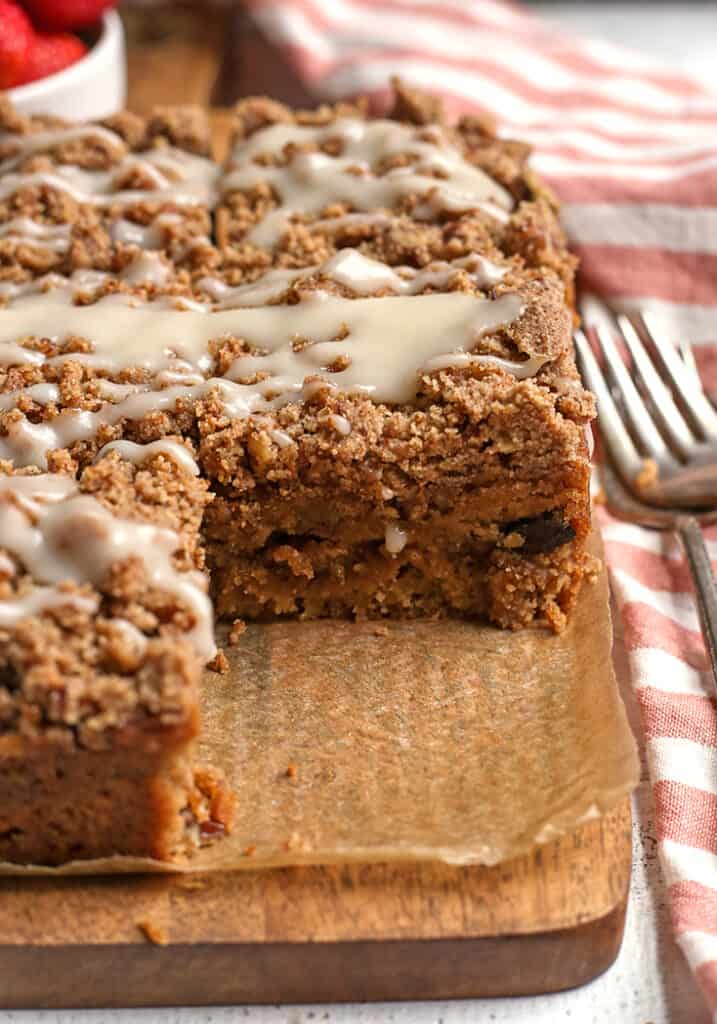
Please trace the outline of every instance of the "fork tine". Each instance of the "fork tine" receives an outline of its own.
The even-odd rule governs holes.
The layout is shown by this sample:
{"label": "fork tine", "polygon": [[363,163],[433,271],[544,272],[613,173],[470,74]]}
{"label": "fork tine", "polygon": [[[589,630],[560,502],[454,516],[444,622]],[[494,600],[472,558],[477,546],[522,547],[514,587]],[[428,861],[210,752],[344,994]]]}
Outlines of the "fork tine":
{"label": "fork tine", "polygon": [[635,448],[633,441],[625,426],[585,334],[579,329],[574,332],[574,340],[584,381],[596,398],[598,408],[600,429],[613,460],[626,483],[633,486],[644,465],[643,460]]}
{"label": "fork tine", "polygon": [[623,314],[618,314],[616,318],[617,324],[629,350],[632,360],[646,390],[653,398],[656,412],[671,443],[683,457],[687,458],[695,444],[695,440],[684,418],[675,403],[669,390],[655,368],[631,321]]}
{"label": "fork tine", "polygon": [[693,374],[695,381],[701,385],[697,366],[692,345],[689,341],[683,339],[677,343],[683,361],[688,370]]}
{"label": "fork tine", "polygon": [[[693,343],[683,338],[676,343],[685,366],[692,375],[695,382],[699,387],[703,387],[694,353]],[[710,404],[714,409],[717,402],[717,393],[713,390],[709,391],[703,388],[705,394]]]}
{"label": "fork tine", "polygon": [[605,303],[595,295],[588,294],[580,297],[578,304],[579,311],[582,322],[583,328],[596,327],[602,327],[608,330],[614,330],[614,318],[612,313]]}
{"label": "fork tine", "polygon": [[717,441],[717,415],[705,395],[702,387],[683,363],[674,346],[664,335],[658,322],[651,313],[645,311],[639,315],[638,323],[643,329],[649,340],[653,343],[673,387],[684,399],[691,416],[707,440]]}
{"label": "fork tine", "polygon": [[674,459],[662,437],[634,383],[630,374],[618,350],[610,330],[595,326],[588,329],[593,332],[602,349],[607,365],[620,393],[620,397],[642,448],[647,456],[662,463],[673,463]]}

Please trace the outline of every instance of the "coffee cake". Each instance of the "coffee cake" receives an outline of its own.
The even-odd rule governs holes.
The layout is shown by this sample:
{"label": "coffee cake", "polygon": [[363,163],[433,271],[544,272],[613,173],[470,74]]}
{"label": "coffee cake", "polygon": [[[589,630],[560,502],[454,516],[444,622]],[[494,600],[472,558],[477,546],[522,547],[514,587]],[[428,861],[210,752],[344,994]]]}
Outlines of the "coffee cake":
{"label": "coffee cake", "polygon": [[[385,118],[370,118],[361,103],[298,113],[264,98],[238,104],[231,152],[221,168],[207,157],[207,133],[197,112],[165,111],[145,120],[126,113],[94,127],[17,116],[6,103],[0,109],[0,439],[0,510],[13,527],[0,535],[0,736],[19,801],[3,800],[0,858],[49,862],[116,851],[173,858],[230,823],[222,782],[195,768],[190,747],[197,728],[197,679],[213,653],[207,579],[219,618],[464,616],[490,619],[499,626],[563,628],[593,562],[584,550],[589,528],[589,424],[594,407],[577,374],[571,342],[574,262],[565,245],[554,200],[529,169],[527,147],[498,138],[490,125],[471,117],[447,125],[436,102],[397,85],[394,110]],[[87,777],[88,803],[71,810],[82,777]],[[44,838],[37,822],[54,822]]]}

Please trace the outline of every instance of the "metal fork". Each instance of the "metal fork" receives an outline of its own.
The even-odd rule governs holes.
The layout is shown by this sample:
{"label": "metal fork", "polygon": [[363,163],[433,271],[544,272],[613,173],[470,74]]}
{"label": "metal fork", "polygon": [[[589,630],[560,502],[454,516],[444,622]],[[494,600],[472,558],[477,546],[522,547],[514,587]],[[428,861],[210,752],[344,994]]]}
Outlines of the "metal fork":
{"label": "metal fork", "polygon": [[[692,360],[682,358],[656,318],[645,312],[629,316],[620,314],[615,317],[602,305],[593,300],[580,306],[585,330],[596,340],[604,358],[605,370],[601,370],[585,332],[576,329],[574,337],[582,376],[596,397],[601,435],[610,458],[601,469],[609,508],[621,518],[653,528],[675,532],[683,545],[696,590],[698,612],[715,679],[717,675],[717,588],[700,525],[717,521],[717,414],[703,391]],[[614,338],[621,338],[630,362],[625,361]]]}

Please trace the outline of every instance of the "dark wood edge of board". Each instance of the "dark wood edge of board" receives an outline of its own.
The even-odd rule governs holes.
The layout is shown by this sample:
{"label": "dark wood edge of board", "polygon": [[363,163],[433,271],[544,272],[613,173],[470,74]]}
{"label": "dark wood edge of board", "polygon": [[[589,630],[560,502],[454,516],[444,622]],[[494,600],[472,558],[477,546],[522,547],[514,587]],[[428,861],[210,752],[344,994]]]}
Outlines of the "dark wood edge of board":
{"label": "dark wood edge of board", "polygon": [[457,939],[394,940],[327,943],[236,943],[154,946],[149,944],[26,947],[0,946],[0,1006],[4,1008],[118,1008],[150,1006],[414,1000],[530,995],[554,992],[582,985],[603,973],[616,959],[623,937],[627,895],[606,915],[573,928],[533,934]]}

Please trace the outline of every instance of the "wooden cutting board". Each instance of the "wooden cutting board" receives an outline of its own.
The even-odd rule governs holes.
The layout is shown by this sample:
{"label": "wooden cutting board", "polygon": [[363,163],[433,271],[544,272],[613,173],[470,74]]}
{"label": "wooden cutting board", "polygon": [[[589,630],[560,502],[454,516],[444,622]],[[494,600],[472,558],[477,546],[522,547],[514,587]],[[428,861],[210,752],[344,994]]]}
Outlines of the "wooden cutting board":
{"label": "wooden cutting board", "polygon": [[[371,857],[372,851],[449,848],[457,856],[498,843],[508,850],[555,822],[584,785],[592,807],[626,789],[631,749],[613,706],[617,698],[609,666],[607,584],[604,576],[585,593],[564,638],[529,636],[453,624],[393,624],[371,644],[361,627],[340,623],[250,627],[241,645],[229,650],[230,673],[206,680],[204,707],[207,739],[239,795],[237,834],[211,850],[244,869],[177,875],[0,877],[0,1007],[109,1006],[446,998],[549,992],[585,983],[610,966],[618,951],[623,930],[631,860],[630,802],[529,853],[493,867],[455,867],[429,862],[259,869],[260,858],[288,851]],[[387,736],[412,736],[395,762],[385,756]],[[297,749],[301,766],[288,794],[285,766]],[[330,750],[331,772],[314,772],[316,755]],[[601,721],[594,746],[580,740],[591,722]],[[496,724],[500,751],[482,726],[487,713]],[[397,735],[391,709],[410,720],[410,729]],[[401,700],[408,679],[417,681],[408,709]],[[547,792],[548,804],[530,825],[530,814]],[[365,680],[367,670],[378,683],[379,700]],[[610,765],[607,775],[595,774],[595,763]],[[381,643],[402,652],[387,659]],[[253,861],[243,843],[255,838]],[[550,788],[552,778],[574,782]]]}
{"label": "wooden cutting board", "polygon": [[[317,867],[185,876],[0,878],[0,1008],[102,1007],[439,998],[530,994],[555,991],[585,983],[609,967],[618,953],[623,931],[631,861],[631,819],[628,799],[616,811],[522,858],[490,868],[430,864]],[[237,12],[163,14],[152,11],[128,17],[130,106],[143,111],[156,102],[228,102],[241,93],[277,88],[282,99],[302,101],[289,70],[271,66],[267,48]],[[219,142],[226,137],[227,118],[218,112],[214,120]]]}
{"label": "wooden cutting board", "polygon": [[183,876],[0,879],[0,1006],[13,1008],[100,1007],[415,999],[531,994],[559,990],[585,983],[609,967],[620,950],[631,862],[631,820],[628,800],[611,814],[522,858],[490,868],[454,868],[436,864],[349,866]]}

